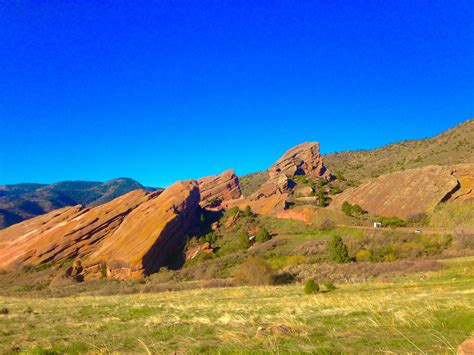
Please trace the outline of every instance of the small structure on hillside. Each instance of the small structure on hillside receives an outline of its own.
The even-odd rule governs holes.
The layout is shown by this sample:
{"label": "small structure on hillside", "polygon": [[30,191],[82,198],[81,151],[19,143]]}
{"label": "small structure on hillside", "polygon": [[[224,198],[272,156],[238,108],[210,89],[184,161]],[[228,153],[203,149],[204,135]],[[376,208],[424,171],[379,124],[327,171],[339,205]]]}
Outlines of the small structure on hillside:
{"label": "small structure on hillside", "polygon": [[375,229],[379,229],[382,228],[382,223],[378,222],[374,222],[374,227]]}

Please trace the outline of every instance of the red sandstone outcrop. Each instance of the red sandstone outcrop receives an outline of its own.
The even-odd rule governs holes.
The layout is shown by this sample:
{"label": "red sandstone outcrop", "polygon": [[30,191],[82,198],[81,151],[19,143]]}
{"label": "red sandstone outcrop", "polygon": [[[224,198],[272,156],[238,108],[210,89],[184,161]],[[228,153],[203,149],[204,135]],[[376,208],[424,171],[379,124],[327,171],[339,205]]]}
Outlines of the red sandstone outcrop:
{"label": "red sandstone outcrop", "polygon": [[223,172],[222,174],[213,176],[205,177],[198,180],[199,188],[201,196],[201,207],[217,207],[224,201],[226,201],[240,198],[242,195],[237,177],[233,169],[231,169]]}
{"label": "red sandstone outcrop", "polygon": [[472,188],[474,184],[474,165],[465,164],[451,167],[431,166],[383,175],[356,188],[349,189],[333,198],[331,208],[340,209],[344,201],[359,205],[373,215],[394,216],[405,218],[432,212],[440,202],[455,198],[466,199],[472,198]]}
{"label": "red sandstone outcrop", "polygon": [[280,194],[269,197],[263,198],[256,200],[250,200],[244,199],[234,200],[228,201],[224,203],[224,208],[231,208],[236,206],[243,210],[246,206],[250,206],[253,212],[264,215],[272,215],[284,210],[287,208],[288,202],[287,203],[288,195],[286,194]]}
{"label": "red sandstone outcrop", "polygon": [[84,275],[90,278],[97,277],[105,266],[109,277],[126,278],[139,276],[155,271],[166,262],[167,258],[175,253],[183,243],[187,232],[195,223],[199,208],[199,189],[196,181],[177,182],[162,193],[149,193],[140,190],[136,190],[95,208],[83,208],[79,206],[63,208],[29,220],[0,231],[0,269],[11,269],[17,266],[36,265],[47,262],[59,262],[74,258],[81,258]]}
{"label": "red sandstone outcrop", "polygon": [[196,224],[198,214],[200,197],[197,181],[185,181],[176,183],[164,191],[161,195],[142,204],[132,211],[118,228],[115,233],[101,243],[89,258],[85,266],[86,278],[97,277],[101,267],[100,263],[105,262],[107,267],[107,276],[114,278],[134,278],[150,274],[157,271],[183,246],[187,232]]}
{"label": "red sandstone outcrop", "polygon": [[330,174],[325,166],[322,158],[320,154],[320,147],[319,143],[313,142],[306,142],[308,143],[303,143],[292,148],[283,154],[268,170],[270,179],[278,178],[282,174],[289,178],[298,175],[304,175],[314,179],[325,178],[330,178]]}
{"label": "red sandstone outcrop", "polygon": [[255,200],[289,192],[293,186],[291,186],[291,178],[298,175],[304,175],[311,179],[316,180],[322,178],[330,181],[332,177],[326,167],[320,154],[320,148],[319,143],[313,142],[306,142],[292,148],[282,155],[268,170],[269,180],[260,187],[255,193],[250,196],[250,200]]}

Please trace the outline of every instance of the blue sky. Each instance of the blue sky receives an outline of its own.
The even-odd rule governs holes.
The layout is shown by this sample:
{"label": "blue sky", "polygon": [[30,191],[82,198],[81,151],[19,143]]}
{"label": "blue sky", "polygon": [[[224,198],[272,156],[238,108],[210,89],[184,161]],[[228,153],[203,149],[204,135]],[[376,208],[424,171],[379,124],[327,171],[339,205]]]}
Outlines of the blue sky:
{"label": "blue sky", "polygon": [[197,1],[0,1],[0,184],[26,182],[52,182],[64,180],[107,180],[125,175],[150,186],[166,186],[179,179],[195,178],[220,172],[231,167],[241,174],[265,169],[287,149],[304,141],[320,141],[323,152],[375,147],[391,142],[432,136],[474,116],[474,1],[451,1],[360,0],[334,1]]}

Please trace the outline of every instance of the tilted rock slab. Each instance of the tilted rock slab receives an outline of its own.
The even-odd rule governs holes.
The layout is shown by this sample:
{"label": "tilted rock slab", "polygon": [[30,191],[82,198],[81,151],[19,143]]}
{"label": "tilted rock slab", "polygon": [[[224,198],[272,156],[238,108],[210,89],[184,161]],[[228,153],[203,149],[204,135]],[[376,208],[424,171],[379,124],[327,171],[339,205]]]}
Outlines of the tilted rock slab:
{"label": "tilted rock slab", "polygon": [[450,199],[453,194],[461,188],[460,183],[454,174],[454,167],[432,166],[393,173],[383,175],[364,184],[358,187],[349,189],[333,198],[330,208],[340,209],[344,201],[359,205],[371,214],[383,216],[407,218],[413,217],[420,214],[432,212],[439,203]]}
{"label": "tilted rock slab", "polygon": [[303,175],[315,180],[322,178],[330,181],[332,177],[325,165],[320,154],[320,147],[319,143],[313,142],[307,142],[296,146],[285,152],[268,170],[269,180],[265,183],[254,193],[250,197],[251,201],[269,197],[275,195],[279,195],[284,194],[291,190],[290,181],[291,178],[298,175]]}
{"label": "tilted rock slab", "polygon": [[222,201],[226,201],[240,198],[242,194],[240,189],[239,182],[234,170],[230,169],[225,171],[221,174],[202,178],[198,180],[201,198],[201,206],[207,207],[214,198],[218,198]]}
{"label": "tilted rock slab", "polygon": [[[109,276],[121,278],[136,277],[156,271],[160,264],[175,252],[175,248],[183,243],[186,233],[196,220],[199,207],[199,189],[196,181],[177,182],[163,192],[148,193],[141,190],[133,191],[96,208],[83,208],[79,206],[63,208],[21,223],[0,231],[0,269],[10,269],[21,266],[32,266],[48,262],[59,262],[77,258],[82,260],[86,276],[97,277],[95,269],[99,263],[105,265]],[[120,265],[120,272],[116,271],[115,265]]]}
{"label": "tilted rock slab", "polygon": [[88,259],[84,266],[86,278],[96,278],[101,271],[101,263],[105,262],[107,267],[107,276],[115,278],[133,278],[148,275],[159,270],[169,259],[174,257],[176,252],[182,247],[186,239],[186,233],[196,224],[198,215],[200,196],[197,181],[185,181],[176,183],[167,189],[155,199],[151,199],[139,206],[130,213],[113,235],[106,239]]}
{"label": "tilted rock slab", "polygon": [[268,170],[269,176],[271,180],[277,178],[282,174],[289,178],[290,178],[296,175],[304,175],[314,179],[325,178],[329,178],[330,174],[325,166],[322,158],[320,154],[320,145],[316,142],[306,142],[292,148],[283,154]]}

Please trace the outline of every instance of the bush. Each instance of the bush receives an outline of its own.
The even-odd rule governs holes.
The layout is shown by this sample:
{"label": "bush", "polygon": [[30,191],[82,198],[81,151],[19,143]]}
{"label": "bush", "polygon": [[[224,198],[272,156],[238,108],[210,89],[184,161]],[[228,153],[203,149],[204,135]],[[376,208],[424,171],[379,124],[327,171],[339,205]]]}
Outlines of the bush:
{"label": "bush", "polygon": [[388,217],[382,216],[375,219],[374,222],[378,222],[382,224],[384,226],[392,228],[402,227],[406,227],[407,226],[407,222],[400,218],[396,217]]}
{"label": "bush", "polygon": [[337,288],[336,287],[332,282],[329,281],[324,284],[326,285],[324,285],[327,291],[333,291]]}
{"label": "bush", "polygon": [[236,206],[232,207],[232,208],[228,210],[228,216],[235,216],[240,211],[238,206]]}
{"label": "bush", "polygon": [[250,245],[249,235],[247,231],[241,230],[237,235],[237,236],[239,243],[239,247],[242,249],[247,249],[251,246]]}
{"label": "bush", "polygon": [[5,315],[9,314],[9,309],[4,307],[5,308],[1,308],[0,310],[0,314]]}
{"label": "bush", "polygon": [[270,267],[264,260],[259,257],[250,257],[238,267],[234,275],[234,279],[236,284],[243,285],[252,285],[256,286],[261,285],[268,285],[272,283],[273,279],[273,273]]}
{"label": "bush", "polygon": [[363,215],[367,213],[367,211],[365,210],[360,206],[356,204],[355,205],[351,205],[349,202],[345,201],[342,206],[341,210],[347,215],[350,216],[359,216]]}
{"label": "bush", "polygon": [[271,240],[270,234],[266,228],[261,228],[256,234],[256,241],[260,243],[262,243]]}
{"label": "bush", "polygon": [[248,205],[244,208],[243,215],[245,217],[252,217],[253,215],[253,213],[250,206]]}
{"label": "bush", "polygon": [[329,242],[328,246],[330,259],[338,263],[346,263],[351,261],[350,257],[349,256],[347,247],[340,236],[335,235],[332,238]]}
{"label": "bush", "polygon": [[366,249],[362,249],[358,251],[356,255],[356,261],[361,262],[369,262],[373,261],[373,254],[371,250]]}
{"label": "bush", "polygon": [[318,283],[317,283],[312,279],[308,279],[310,280],[307,280],[304,287],[304,291],[306,295],[313,294],[319,292],[320,288]]}

